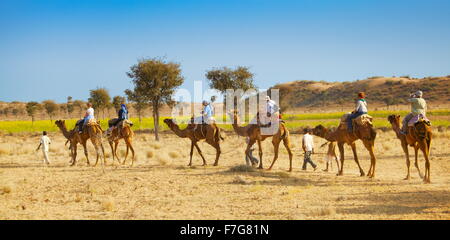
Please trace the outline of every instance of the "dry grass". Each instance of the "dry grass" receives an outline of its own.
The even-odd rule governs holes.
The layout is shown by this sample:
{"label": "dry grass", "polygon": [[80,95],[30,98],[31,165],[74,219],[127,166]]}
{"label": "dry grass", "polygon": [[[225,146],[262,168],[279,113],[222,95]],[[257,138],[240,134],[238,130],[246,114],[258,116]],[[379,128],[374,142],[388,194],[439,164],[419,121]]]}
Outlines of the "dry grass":
{"label": "dry grass", "polygon": [[[423,184],[415,169],[411,167],[411,181],[402,180],[406,174],[405,158],[399,142],[392,130],[386,132],[379,132],[375,148],[377,159],[376,179],[371,180],[366,177],[360,177],[349,147],[345,146],[346,156],[344,176],[337,178],[334,171],[327,173],[319,171],[301,171],[302,154],[299,148],[294,148],[293,173],[286,172],[289,166],[287,152],[281,149],[279,158],[272,171],[252,169],[244,164],[245,139],[230,133],[222,146],[222,154],[217,167],[212,166],[215,156],[214,148],[203,142],[198,143],[208,163],[206,167],[201,166],[202,161],[196,150],[193,157],[193,167],[186,167],[189,160],[190,142],[169,133],[161,135],[161,142],[155,144],[153,134],[136,134],[134,145],[139,161],[133,166],[106,166],[104,173],[100,167],[88,167],[81,148],[79,148],[77,166],[69,167],[68,149],[64,147],[64,138],[59,134],[52,135],[51,166],[45,167],[42,163],[42,151],[34,152],[40,136],[3,136],[0,140],[0,168],[0,219],[445,219],[450,220],[450,155],[448,131],[441,132],[435,131],[431,152],[431,184]],[[266,169],[273,159],[272,145],[269,139],[263,142],[263,164]],[[363,168],[367,171],[370,163],[369,156],[360,142],[357,142],[358,155]],[[320,148],[313,157],[320,169],[324,168],[323,155],[327,148]],[[300,147],[301,135],[292,134],[292,143]],[[420,167],[423,172],[424,162],[421,152],[419,156]],[[315,143],[318,147],[324,140],[315,137]],[[125,150],[125,144],[121,142],[118,150]],[[96,161],[91,153],[91,162]],[[90,152],[94,149],[89,142]],[[413,159],[413,150],[409,151]],[[9,153],[14,148],[15,154]],[[111,149],[105,148],[108,154]],[[112,159],[108,158],[109,165]]]}

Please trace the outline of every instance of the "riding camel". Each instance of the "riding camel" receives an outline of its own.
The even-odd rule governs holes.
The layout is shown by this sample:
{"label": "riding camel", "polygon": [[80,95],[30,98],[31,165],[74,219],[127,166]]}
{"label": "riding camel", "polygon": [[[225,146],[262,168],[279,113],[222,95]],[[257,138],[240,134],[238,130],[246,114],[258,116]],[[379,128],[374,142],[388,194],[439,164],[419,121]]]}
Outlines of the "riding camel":
{"label": "riding camel", "polygon": [[216,149],[216,158],[214,163],[214,167],[218,165],[218,161],[221,153],[220,141],[225,139],[221,136],[220,129],[215,124],[209,125],[211,124],[189,124],[185,129],[181,129],[172,119],[164,119],[164,123],[178,136],[182,138],[190,138],[191,142],[190,160],[188,166],[192,166],[192,161],[193,151],[194,145],[203,160],[203,166],[207,165],[206,161],[197,143],[199,141],[205,139],[205,141]]}
{"label": "riding camel", "polygon": [[292,171],[292,161],[293,155],[290,146],[290,142],[289,131],[284,123],[280,122],[279,125],[278,130],[275,134],[271,135],[261,135],[261,127],[257,124],[249,124],[245,126],[239,126],[238,121],[239,123],[238,115],[236,111],[229,113],[233,119],[232,126],[235,132],[238,136],[249,137],[249,141],[246,148],[245,152],[246,156],[249,156],[250,150],[256,141],[259,149],[259,169],[263,169],[262,152],[261,142],[270,137],[272,137],[272,143],[274,147],[274,157],[271,166],[267,169],[271,170],[274,164],[278,157],[279,145],[282,141],[288,153],[289,157],[290,164],[289,171]]}
{"label": "riding camel", "polygon": [[[430,150],[430,146],[432,138],[432,132],[430,127],[423,121],[419,121],[413,126],[409,126],[407,135],[400,133],[401,128],[400,123],[400,115],[388,115],[388,120],[391,124],[393,129],[396,134],[398,139],[400,139],[402,147],[406,157],[407,173],[405,180],[410,180],[410,162],[408,149],[408,145],[414,148],[415,156],[415,164],[414,164],[418,171],[420,178],[422,178],[425,183],[430,183],[430,163],[429,158]],[[419,148],[422,151],[425,158],[425,176],[422,175],[418,164],[418,152]]]}
{"label": "riding camel", "polygon": [[338,147],[340,152],[340,160],[341,162],[339,171],[337,175],[343,175],[344,159],[344,144],[346,143],[351,146],[355,162],[358,166],[360,172],[360,176],[365,176],[364,170],[361,167],[358,158],[356,150],[356,146],[355,141],[361,139],[365,147],[369,152],[371,158],[371,162],[369,170],[367,175],[371,178],[375,178],[375,172],[376,158],[374,154],[374,144],[376,136],[376,132],[375,131],[370,124],[368,124],[361,126],[355,124],[353,127],[353,132],[349,133],[346,128],[346,124],[341,124],[337,129],[333,130],[328,129],[321,125],[316,126],[313,130],[313,134],[320,137],[325,139],[331,142],[337,142]]}
{"label": "riding camel", "polygon": [[[116,127],[111,131],[107,137],[109,144],[111,148],[113,159],[113,164],[116,157],[117,158],[120,165],[120,158],[117,154],[117,149],[119,142],[120,139],[124,139],[125,142],[127,147],[124,161],[121,164],[125,164],[129,151],[130,149],[132,153],[132,159],[131,166],[133,166],[135,158],[135,153],[134,149],[132,145],[132,141],[134,134],[134,132],[132,131],[130,122],[129,122],[125,120],[122,122],[118,123],[118,125],[122,124],[122,126],[118,127]],[[109,121],[110,124],[113,120],[115,121],[116,119],[113,119]],[[114,142],[114,147],[113,145]]]}
{"label": "riding camel", "polygon": [[95,166],[97,165],[100,153],[99,152],[99,148],[103,149],[102,150],[103,156],[103,164],[107,163],[106,162],[104,151],[104,148],[102,142],[102,135],[103,131],[98,123],[88,123],[80,135],[76,126],[74,130],[68,131],[65,124],[65,120],[58,120],[54,122],[62,132],[65,137],[69,140],[70,144],[71,153],[72,159],[70,166],[74,166],[76,162],[77,152],[77,144],[80,143],[83,147],[87,162],[87,165],[90,165],[87,148],[87,140],[90,139],[96,151],[97,156],[96,161],[94,165]]}

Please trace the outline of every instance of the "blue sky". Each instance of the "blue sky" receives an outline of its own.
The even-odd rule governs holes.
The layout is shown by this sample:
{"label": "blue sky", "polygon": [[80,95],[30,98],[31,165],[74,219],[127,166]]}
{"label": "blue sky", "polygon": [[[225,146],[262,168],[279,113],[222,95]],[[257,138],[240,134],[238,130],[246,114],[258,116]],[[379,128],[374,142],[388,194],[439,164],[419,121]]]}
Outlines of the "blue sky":
{"label": "blue sky", "polygon": [[125,73],[139,58],[163,56],[168,60],[180,62],[185,78],[183,88],[192,89],[194,80],[205,80],[205,71],[215,67],[244,65],[250,67],[255,74],[255,83],[261,88],[267,88],[277,83],[299,80],[351,81],[377,75],[391,76],[408,75],[416,77],[450,75],[450,1],[442,0],[417,1],[413,0],[347,0],[337,1],[327,0],[271,1],[262,0],[190,1],[38,1],[1,0],[0,8],[0,101],[23,101],[53,99],[62,103],[69,95],[77,99],[87,100],[90,88],[106,87],[112,95],[123,95],[123,89],[132,88],[132,83]]}

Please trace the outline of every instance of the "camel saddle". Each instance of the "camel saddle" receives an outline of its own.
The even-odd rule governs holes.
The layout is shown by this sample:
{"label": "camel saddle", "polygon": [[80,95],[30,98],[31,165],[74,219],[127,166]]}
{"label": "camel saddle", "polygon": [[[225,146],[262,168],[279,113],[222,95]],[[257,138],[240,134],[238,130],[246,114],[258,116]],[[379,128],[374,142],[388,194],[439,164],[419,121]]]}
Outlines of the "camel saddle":
{"label": "camel saddle", "polygon": [[[353,125],[363,126],[367,125],[369,126],[373,126],[372,119],[373,121],[373,117],[367,114],[364,114],[352,120],[354,124]],[[339,128],[343,129],[347,129],[347,125],[348,117],[352,114],[350,113],[345,113],[341,118]]]}
{"label": "camel saddle", "polygon": [[423,122],[429,126],[431,126],[431,122],[430,121],[426,116],[422,114],[419,114],[411,118],[409,122],[408,121],[408,126],[411,127],[415,126],[415,124],[419,122]]}

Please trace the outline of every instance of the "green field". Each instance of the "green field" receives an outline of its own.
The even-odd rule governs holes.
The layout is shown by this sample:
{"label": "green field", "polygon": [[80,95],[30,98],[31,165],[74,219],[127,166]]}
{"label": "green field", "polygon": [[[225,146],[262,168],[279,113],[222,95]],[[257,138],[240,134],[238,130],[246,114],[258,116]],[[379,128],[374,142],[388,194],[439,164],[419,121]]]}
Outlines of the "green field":
{"label": "green field", "polygon": [[[344,112],[336,112],[332,113],[322,113],[294,114],[283,114],[283,118],[290,130],[295,130],[307,127],[312,127],[321,124],[327,127],[338,126],[340,119]],[[36,132],[46,131],[51,132],[59,131],[53,121],[47,120],[40,120],[33,123],[30,121],[0,121],[0,132],[7,133]],[[385,127],[391,127],[386,117],[392,114],[397,114],[404,116],[409,112],[403,111],[374,111],[369,114],[374,117],[374,125],[376,128]],[[450,127],[450,120],[445,118],[445,116],[450,116],[450,110],[432,110],[427,113],[432,122],[432,126],[437,126]],[[141,123],[137,118],[131,118],[134,124],[133,129],[136,130],[147,130],[154,129],[153,118],[143,118]],[[66,125],[70,130],[74,127],[77,120],[75,119],[66,120]],[[167,117],[160,117],[160,130],[168,130],[163,120]],[[220,127],[227,130],[232,130],[232,126],[229,124],[219,124]],[[103,129],[107,129],[107,123],[108,119],[101,119],[100,121]],[[181,128],[185,127],[184,123],[179,125]],[[437,116],[441,117],[438,119],[432,119]],[[443,115],[445,119],[441,119]]]}

